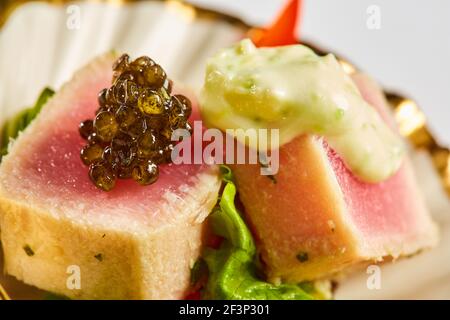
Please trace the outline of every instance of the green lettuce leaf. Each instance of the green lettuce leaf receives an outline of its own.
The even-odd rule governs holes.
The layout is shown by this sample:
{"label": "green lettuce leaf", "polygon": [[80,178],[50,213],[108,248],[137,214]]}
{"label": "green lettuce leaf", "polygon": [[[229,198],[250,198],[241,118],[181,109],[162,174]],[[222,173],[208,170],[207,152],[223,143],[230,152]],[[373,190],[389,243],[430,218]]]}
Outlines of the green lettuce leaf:
{"label": "green lettuce leaf", "polygon": [[203,298],[210,299],[241,300],[308,300],[322,297],[316,291],[313,284],[282,284],[276,285],[263,281],[257,277],[256,248],[251,234],[240,214],[234,205],[236,190],[231,171],[228,167],[222,166],[222,174],[225,185],[219,204],[213,211],[209,218],[214,232],[224,238],[220,248],[216,249],[206,248],[203,257],[207,265],[209,274]]}
{"label": "green lettuce leaf", "polygon": [[35,105],[20,112],[10,119],[7,120],[3,126],[0,137],[0,162],[2,156],[6,155],[8,150],[8,146],[11,140],[16,138],[20,132],[24,130],[39,113],[43,107],[50,97],[54,95],[55,92],[51,89],[47,87],[42,91],[37,100]]}

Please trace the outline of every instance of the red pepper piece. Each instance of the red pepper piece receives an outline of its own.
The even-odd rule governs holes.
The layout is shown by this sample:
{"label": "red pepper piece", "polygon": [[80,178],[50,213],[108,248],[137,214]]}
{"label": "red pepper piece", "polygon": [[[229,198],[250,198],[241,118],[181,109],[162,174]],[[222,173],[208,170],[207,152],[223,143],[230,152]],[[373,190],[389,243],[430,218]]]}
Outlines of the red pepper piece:
{"label": "red pepper piece", "polygon": [[290,0],[272,25],[266,29],[254,29],[250,31],[250,36],[257,47],[264,47],[288,45],[298,43],[298,40],[296,36],[296,27],[299,20],[302,2],[302,0]]}

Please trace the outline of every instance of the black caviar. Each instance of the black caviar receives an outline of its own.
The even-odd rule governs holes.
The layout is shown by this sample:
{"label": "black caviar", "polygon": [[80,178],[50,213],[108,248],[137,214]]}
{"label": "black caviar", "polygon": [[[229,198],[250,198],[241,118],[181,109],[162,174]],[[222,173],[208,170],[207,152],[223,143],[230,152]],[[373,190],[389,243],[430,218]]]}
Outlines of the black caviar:
{"label": "black caviar", "polygon": [[165,71],[149,57],[144,56],[130,62],[128,54],[124,54],[113,64],[113,73],[112,87],[103,89],[98,96],[99,107],[93,119],[82,122],[79,127],[80,134],[87,142],[80,152],[81,161],[89,167],[89,177],[96,186],[105,191],[111,190],[115,185],[117,179],[133,179],[141,185],[148,185],[153,183],[158,179],[159,171],[158,165],[170,162],[174,143],[171,139],[172,132],[177,129],[185,129],[191,131],[191,127],[187,121],[190,116],[192,109],[190,100],[182,95],[171,95],[172,83],[167,77]]}

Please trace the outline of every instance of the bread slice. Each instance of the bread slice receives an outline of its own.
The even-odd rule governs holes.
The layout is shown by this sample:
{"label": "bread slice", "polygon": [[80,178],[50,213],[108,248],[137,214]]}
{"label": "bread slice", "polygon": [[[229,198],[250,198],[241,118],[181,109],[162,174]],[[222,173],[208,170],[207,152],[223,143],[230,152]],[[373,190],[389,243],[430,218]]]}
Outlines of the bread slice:
{"label": "bread slice", "polygon": [[220,184],[217,168],[203,165],[165,165],[161,167],[159,180],[153,185],[143,187],[132,181],[120,180],[111,192],[106,193],[95,188],[88,178],[87,169],[79,159],[79,151],[84,143],[78,133],[78,124],[85,119],[92,118],[97,107],[97,95],[100,90],[110,85],[112,74],[111,67],[115,57],[109,54],[96,59],[77,73],[44,107],[39,115],[10,147],[0,166],[0,225],[6,272],[27,283],[52,292],[79,299],[176,299],[183,298],[189,285],[190,268],[198,257],[202,241],[203,226],[202,222],[216,203]]}
{"label": "bread slice", "polygon": [[[386,181],[374,184],[362,182],[349,171],[338,154],[331,149],[323,138],[311,135],[302,135],[280,148],[280,169],[273,179],[260,175],[259,165],[239,165],[233,166],[240,198],[245,208],[248,220],[257,238],[262,260],[267,267],[269,278],[274,281],[283,280],[290,282],[297,282],[330,277],[351,267],[411,255],[436,244],[438,239],[436,226],[431,219],[417,185],[409,159],[405,158],[403,165],[397,173]],[[388,107],[381,91],[376,84],[365,75],[354,75],[354,80],[366,100],[378,109],[387,122],[392,125]]]}

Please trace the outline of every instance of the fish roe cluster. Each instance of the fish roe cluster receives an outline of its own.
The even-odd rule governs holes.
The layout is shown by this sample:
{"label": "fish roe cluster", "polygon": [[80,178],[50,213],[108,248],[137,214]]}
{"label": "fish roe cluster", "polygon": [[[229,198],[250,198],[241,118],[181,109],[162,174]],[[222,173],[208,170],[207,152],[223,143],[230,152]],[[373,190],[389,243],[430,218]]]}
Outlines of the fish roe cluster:
{"label": "fish roe cluster", "polygon": [[148,185],[154,183],[158,178],[160,164],[171,162],[171,154],[175,142],[171,141],[171,137],[174,130],[181,129],[191,130],[188,120],[192,110],[191,102],[186,96],[176,94],[171,95],[172,83],[167,77],[163,68],[148,57],[142,56],[131,62],[128,55],[124,54],[113,65],[113,72],[112,87],[101,90],[98,96],[99,107],[94,118],[82,122],[79,127],[80,134],[87,142],[80,152],[82,162],[89,167],[89,176],[93,183],[100,189],[108,191],[114,188],[117,179],[132,179],[142,185]]}

